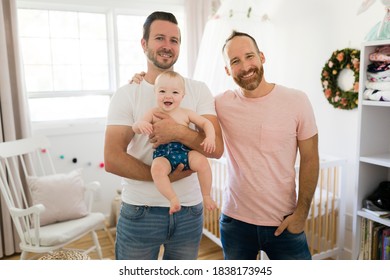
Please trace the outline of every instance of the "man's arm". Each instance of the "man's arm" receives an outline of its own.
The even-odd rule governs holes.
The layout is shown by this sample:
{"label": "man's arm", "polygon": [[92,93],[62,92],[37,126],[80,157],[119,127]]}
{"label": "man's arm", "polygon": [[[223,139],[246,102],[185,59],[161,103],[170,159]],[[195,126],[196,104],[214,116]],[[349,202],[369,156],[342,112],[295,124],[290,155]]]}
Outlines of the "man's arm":
{"label": "man's arm", "polygon": [[300,153],[299,181],[299,188],[297,206],[295,213],[300,216],[302,220],[306,221],[310,208],[313,196],[317,185],[319,172],[319,166],[318,143],[318,135],[313,136],[313,137],[303,141],[298,141],[298,145]]}
{"label": "man's arm", "polygon": [[205,134],[202,130],[196,131],[190,128],[183,125],[177,123],[169,116],[165,114],[159,113],[154,115],[162,119],[154,124],[154,132],[150,138],[152,144],[153,142],[153,147],[156,147],[161,144],[165,144],[174,141],[179,142],[187,146],[192,149],[197,151],[208,157],[213,158],[219,158],[222,156],[224,149],[223,144],[222,133],[220,125],[218,120],[216,116],[212,115],[202,115],[212,123],[215,131],[215,138],[216,148],[213,153],[209,153],[205,152],[200,144],[204,141]]}
{"label": "man's arm", "polygon": [[130,126],[111,125],[106,127],[104,151],[105,170],[119,176],[131,179],[143,181],[152,181],[150,166],[145,164],[141,161],[132,156],[127,153],[127,147],[134,136],[134,132]]}
{"label": "man's arm", "polygon": [[303,231],[314,193],[318,182],[319,166],[318,143],[318,133],[316,135],[308,139],[302,141],[298,141],[298,146],[300,155],[299,178],[299,186],[297,206],[293,214],[287,217],[278,228],[275,233],[275,235],[279,235],[287,228],[292,233],[299,233]]}

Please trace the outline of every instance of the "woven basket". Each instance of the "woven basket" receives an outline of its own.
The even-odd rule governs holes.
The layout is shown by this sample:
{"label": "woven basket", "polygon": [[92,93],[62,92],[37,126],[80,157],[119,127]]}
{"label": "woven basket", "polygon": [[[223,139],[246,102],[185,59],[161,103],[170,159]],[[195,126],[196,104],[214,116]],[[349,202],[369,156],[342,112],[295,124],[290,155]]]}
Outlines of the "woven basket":
{"label": "woven basket", "polygon": [[90,258],[87,254],[80,250],[68,249],[61,249],[45,255],[39,258],[39,260],[90,260]]}

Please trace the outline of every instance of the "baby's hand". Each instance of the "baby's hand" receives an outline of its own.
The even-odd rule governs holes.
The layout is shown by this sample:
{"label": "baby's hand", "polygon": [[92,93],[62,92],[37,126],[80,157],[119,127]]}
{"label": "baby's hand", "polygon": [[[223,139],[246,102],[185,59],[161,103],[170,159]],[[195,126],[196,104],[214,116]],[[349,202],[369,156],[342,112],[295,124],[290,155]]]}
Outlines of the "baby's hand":
{"label": "baby's hand", "polygon": [[202,143],[201,142],[201,146],[203,146],[205,152],[210,153],[214,152],[216,147],[215,146],[215,140],[214,138],[206,137]]}
{"label": "baby's hand", "polygon": [[151,123],[144,121],[140,121],[138,125],[138,127],[141,133],[145,135],[149,135],[153,133],[153,125]]}

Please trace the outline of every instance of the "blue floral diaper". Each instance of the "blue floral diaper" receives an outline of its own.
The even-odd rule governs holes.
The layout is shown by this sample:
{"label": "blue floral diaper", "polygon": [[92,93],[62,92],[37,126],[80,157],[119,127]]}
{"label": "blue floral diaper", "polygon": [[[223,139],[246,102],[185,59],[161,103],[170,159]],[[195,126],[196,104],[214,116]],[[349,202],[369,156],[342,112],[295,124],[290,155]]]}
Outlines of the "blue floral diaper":
{"label": "blue floral diaper", "polygon": [[153,160],[157,157],[163,157],[167,158],[171,165],[172,171],[175,170],[180,163],[184,164],[184,170],[186,170],[190,169],[188,159],[188,153],[191,149],[184,145],[179,142],[172,142],[167,144],[163,144],[157,147],[157,148],[153,153]]}

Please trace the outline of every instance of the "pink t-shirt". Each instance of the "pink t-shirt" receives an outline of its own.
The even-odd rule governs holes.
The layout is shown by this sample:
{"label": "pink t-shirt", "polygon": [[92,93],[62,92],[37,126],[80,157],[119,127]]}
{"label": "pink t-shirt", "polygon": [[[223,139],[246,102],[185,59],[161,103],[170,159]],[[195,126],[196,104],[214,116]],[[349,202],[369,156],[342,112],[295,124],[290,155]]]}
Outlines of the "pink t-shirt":
{"label": "pink t-shirt", "polygon": [[245,98],[240,89],[234,91],[230,90],[216,97],[216,108],[223,132],[225,143],[225,148],[228,164],[228,179],[223,191],[223,201],[222,212],[231,217],[251,224],[267,226],[278,226],[286,215],[291,214],[296,206],[295,164],[297,153],[297,140],[305,140],[317,134],[317,128],[312,107],[308,98],[303,92],[278,85],[275,85],[274,89],[266,96],[258,98]]}

